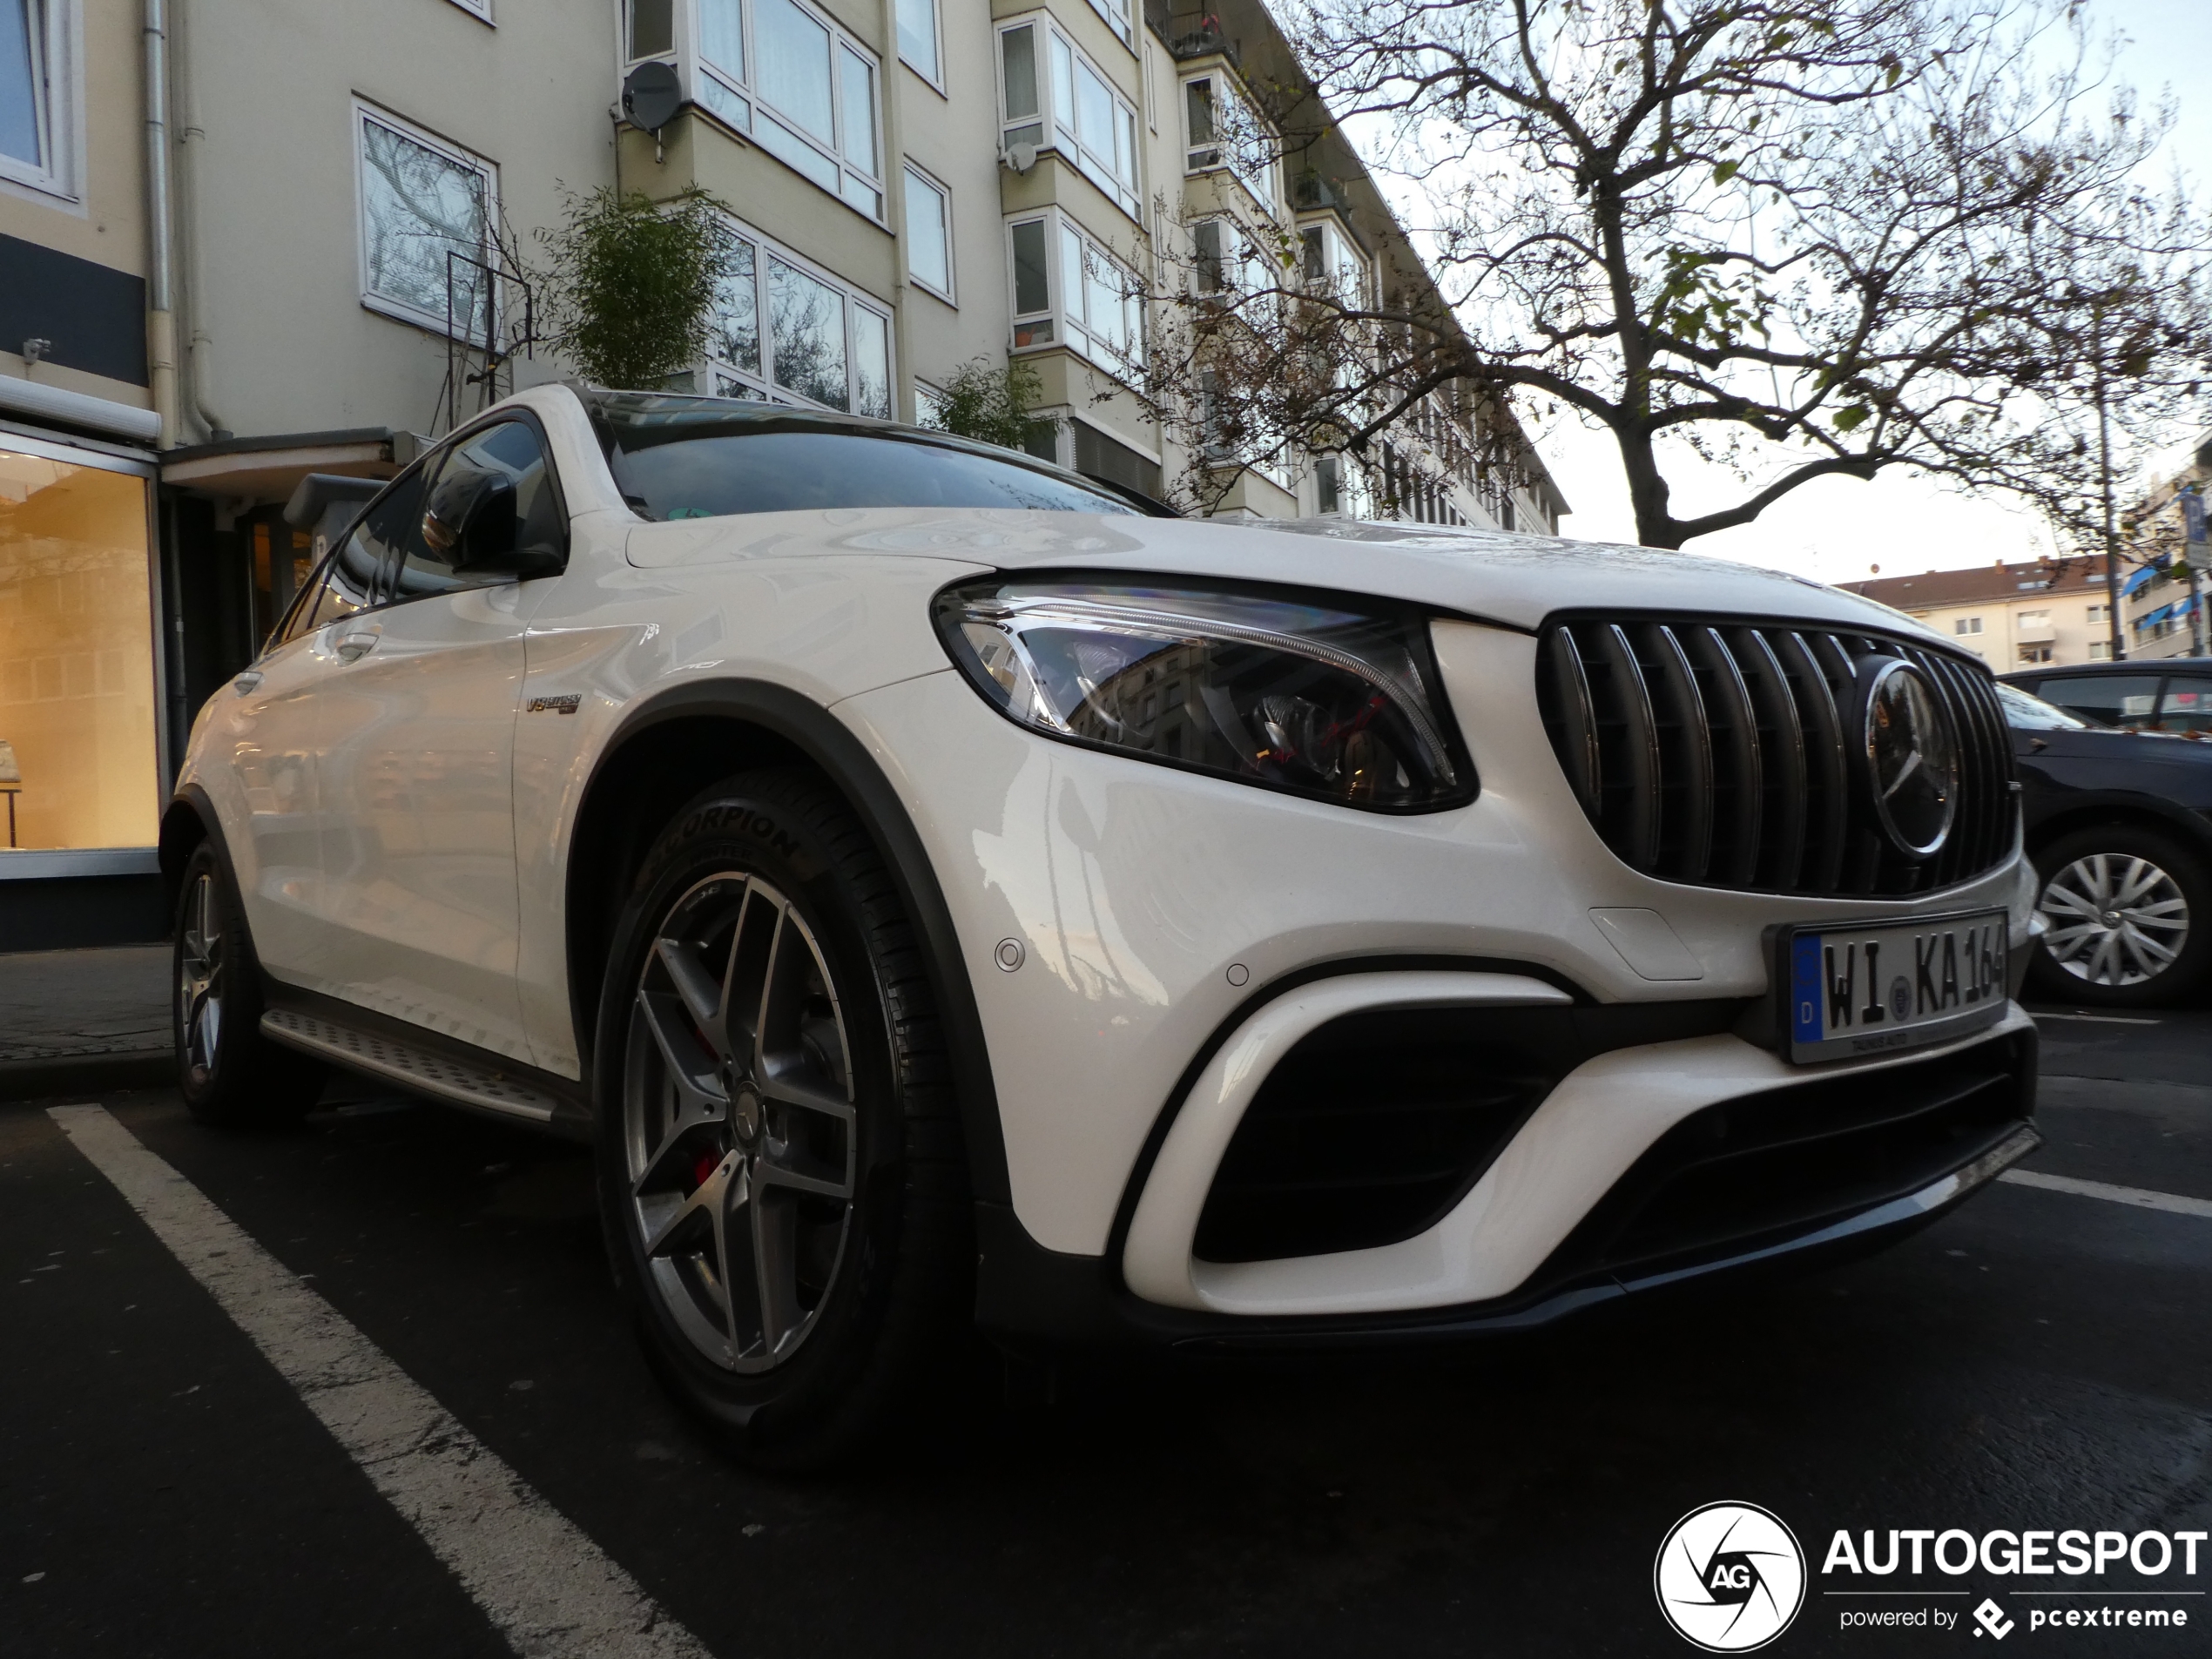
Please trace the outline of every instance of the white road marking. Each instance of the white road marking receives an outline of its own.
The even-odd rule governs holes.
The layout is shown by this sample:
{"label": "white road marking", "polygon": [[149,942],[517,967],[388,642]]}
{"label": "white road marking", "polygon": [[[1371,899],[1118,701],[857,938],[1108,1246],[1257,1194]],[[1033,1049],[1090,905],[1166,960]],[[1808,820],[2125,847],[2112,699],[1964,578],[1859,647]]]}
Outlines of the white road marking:
{"label": "white road marking", "polygon": [[2038,1021],[2058,1020],[2081,1022],[2110,1023],[2137,1026],[2155,1026],[2161,1023],[2160,1020],[2120,1016],[2106,1016],[2076,1014],[2038,1012],[2031,1016]]}
{"label": "white road marking", "polygon": [[2212,1201],[2200,1198],[2019,1169],[2004,1170],[1998,1177],[2000,1181],[2212,1220]]}
{"label": "white road marking", "polygon": [[51,1116],[273,1364],[387,1499],[448,1568],[516,1652],[536,1659],[707,1659],[705,1646],[659,1608],[637,1583],[356,1329],[99,1105],[49,1108]]}

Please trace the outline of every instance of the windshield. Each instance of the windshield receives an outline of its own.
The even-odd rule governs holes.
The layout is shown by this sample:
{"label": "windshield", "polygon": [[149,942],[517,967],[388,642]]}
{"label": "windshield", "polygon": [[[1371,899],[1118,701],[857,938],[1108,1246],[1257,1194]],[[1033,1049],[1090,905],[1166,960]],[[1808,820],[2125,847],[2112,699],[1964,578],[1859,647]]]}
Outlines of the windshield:
{"label": "windshield", "polygon": [[2030,694],[2018,687],[2000,682],[1995,685],[2008,725],[2014,730],[2080,730],[2105,729],[2101,723],[2086,719]]}
{"label": "windshield", "polygon": [[1127,515],[1140,509],[1105,489],[1019,455],[943,435],[736,400],[611,393],[591,399],[590,408],[617,485],[631,509],[648,519],[675,520],[804,509],[927,507],[1049,510]]}

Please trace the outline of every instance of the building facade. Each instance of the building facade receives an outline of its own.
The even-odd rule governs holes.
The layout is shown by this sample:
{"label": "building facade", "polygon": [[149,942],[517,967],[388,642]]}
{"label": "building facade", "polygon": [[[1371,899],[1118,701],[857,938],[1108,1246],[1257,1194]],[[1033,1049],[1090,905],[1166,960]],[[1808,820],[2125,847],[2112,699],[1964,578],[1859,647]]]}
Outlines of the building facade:
{"label": "building facade", "polygon": [[2122,614],[2130,658],[2160,658],[2206,654],[2212,631],[2207,624],[2203,549],[2191,550],[2186,543],[2181,498],[2184,492],[2205,493],[2212,485],[2212,434],[2198,442],[2188,464],[2158,482],[2127,515],[2127,529],[2141,563],[2123,581]]}
{"label": "building facade", "polygon": [[2023,562],[1842,583],[1843,587],[1904,612],[1979,655],[1996,674],[2042,664],[2068,664],[2107,660],[2110,655],[2108,611],[2103,559],[2076,556]]}
{"label": "building facade", "polygon": [[[927,421],[943,380],[968,362],[1027,360],[1042,381],[1052,459],[1159,495],[1194,465],[1133,395],[1166,295],[1221,269],[1222,251],[1263,241],[1297,248],[1305,275],[1405,304],[1433,296],[1429,276],[1346,141],[1330,125],[1286,142],[1250,88],[1291,84],[1296,63],[1259,0],[1184,15],[1126,0],[0,0],[0,773],[15,838],[1,861],[0,950],[158,930],[151,843],[166,783],[199,705],[247,663],[312,567],[318,549],[282,509],[308,472],[383,478],[500,394],[570,372],[531,335],[536,301],[517,261],[579,195],[604,187],[663,199],[698,188],[724,206],[736,273],[719,295],[709,355],[678,382],[705,392]],[[1254,518],[1337,513],[1555,531],[1566,504],[1505,413],[1433,396],[1362,457],[1298,455],[1239,475],[1215,510]],[[660,90],[651,132],[635,115]]]}

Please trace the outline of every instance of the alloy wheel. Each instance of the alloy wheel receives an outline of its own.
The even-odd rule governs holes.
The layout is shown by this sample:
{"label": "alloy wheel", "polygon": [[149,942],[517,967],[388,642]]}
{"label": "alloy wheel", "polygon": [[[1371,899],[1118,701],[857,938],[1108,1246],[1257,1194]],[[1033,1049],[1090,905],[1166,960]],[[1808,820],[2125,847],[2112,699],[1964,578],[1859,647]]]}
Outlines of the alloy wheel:
{"label": "alloy wheel", "polygon": [[212,1072],[219,1042],[225,997],[222,901],[213,873],[204,869],[195,879],[185,905],[178,958],[178,1012],[185,1064],[196,1072]]}
{"label": "alloy wheel", "polygon": [[756,876],[732,870],[696,882],[672,903],[648,951],[631,1005],[624,1074],[624,1139],[632,1217],[658,1296],[688,1339],[711,1362],[737,1372],[763,1372],[789,1360],[815,1325],[848,1244],[856,1190],[857,1129],[849,1044],[837,989],[813,931],[787,898]]}
{"label": "alloy wheel", "polygon": [[2190,924],[2188,902],[2172,875],[2152,860],[2130,853],[2092,853],[2073,861],[2054,875],[2045,887],[2039,907],[2050,926],[2041,941],[2052,961],[2074,978],[2100,986],[2126,987],[2141,984],[2161,974],[2180,956],[2188,944]]}

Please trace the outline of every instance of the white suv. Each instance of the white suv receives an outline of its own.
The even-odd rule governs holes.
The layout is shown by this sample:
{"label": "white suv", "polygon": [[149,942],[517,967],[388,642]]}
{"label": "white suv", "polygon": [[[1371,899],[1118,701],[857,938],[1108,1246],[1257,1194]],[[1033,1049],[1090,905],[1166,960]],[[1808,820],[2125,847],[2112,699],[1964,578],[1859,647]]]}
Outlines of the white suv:
{"label": "white suv", "polygon": [[1674,554],[1394,524],[1188,523],[1113,487],[947,435],[755,403],[548,388],[521,394],[448,440],[368,503],[252,668],[203,710],[161,840],[178,908],[177,1038],[184,1097],[208,1122],[269,1121],[306,1109],[328,1062],[596,1143],[609,1251],[658,1369],[745,1455],[790,1465],[838,1455],[874,1431],[972,1323],[1005,1341],[1252,1346],[1449,1336],[1521,1325],[1719,1270],[1866,1246],[1932,1217],[2033,1147],[2033,1028],[2012,998],[2033,915],[2003,724],[1985,671],[1894,612],[1812,583]]}

